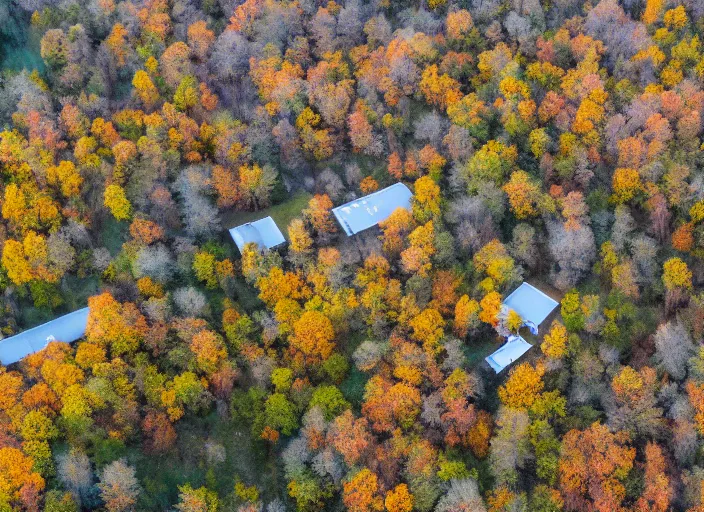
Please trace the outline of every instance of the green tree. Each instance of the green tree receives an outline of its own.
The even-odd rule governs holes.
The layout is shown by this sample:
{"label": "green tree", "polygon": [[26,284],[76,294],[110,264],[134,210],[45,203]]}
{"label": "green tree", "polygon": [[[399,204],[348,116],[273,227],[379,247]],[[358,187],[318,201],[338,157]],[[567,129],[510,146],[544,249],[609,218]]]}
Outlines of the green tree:
{"label": "green tree", "polygon": [[287,436],[292,434],[298,428],[298,421],[295,406],[282,393],[273,393],[266,401],[264,407],[264,416],[265,424],[273,429],[278,431]]}
{"label": "green tree", "polygon": [[341,413],[351,405],[347,402],[339,389],[333,385],[319,386],[314,392],[308,407],[312,407],[319,406],[326,420],[330,421]]}

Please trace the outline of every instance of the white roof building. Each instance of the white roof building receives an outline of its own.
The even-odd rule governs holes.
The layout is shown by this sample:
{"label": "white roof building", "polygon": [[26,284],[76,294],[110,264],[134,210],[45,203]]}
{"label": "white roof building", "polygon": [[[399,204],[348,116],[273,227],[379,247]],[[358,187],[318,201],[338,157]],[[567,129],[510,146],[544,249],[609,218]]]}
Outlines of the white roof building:
{"label": "white roof building", "polygon": [[485,359],[494,371],[498,374],[505,368],[518,359],[530,349],[533,346],[527,342],[519,335],[512,335],[507,338],[507,342],[499,349]]}
{"label": "white roof building", "polygon": [[347,203],[332,209],[333,214],[347,235],[351,236],[376,225],[387,218],[398,208],[411,209],[411,203],[412,193],[404,183],[397,183],[363,197]]}
{"label": "white roof building", "polygon": [[255,243],[262,249],[270,249],[284,243],[285,239],[283,235],[272,218],[269,216],[262,219],[235,227],[229,230],[229,232],[241,253],[247,243]]}
{"label": "white roof building", "polygon": [[558,302],[530,284],[524,282],[503,301],[503,305],[519,314],[524,321],[534,324],[537,328],[551,313],[558,305]]}
{"label": "white roof building", "polygon": [[73,342],[83,337],[86,332],[89,309],[86,307],[55,319],[8,338],[0,340],[0,363],[7,365],[18,362],[28,355],[40,351],[45,348],[48,343],[54,341],[69,343]]}
{"label": "white roof building", "polygon": [[[538,327],[552,312],[558,306],[558,302],[530,284],[524,282],[503,301],[502,306],[518,313],[524,323],[523,325],[528,327],[534,335],[538,335]],[[533,346],[518,335],[512,335],[507,337],[507,342],[496,351],[485,359],[492,368],[498,374],[506,367],[518,359]]]}

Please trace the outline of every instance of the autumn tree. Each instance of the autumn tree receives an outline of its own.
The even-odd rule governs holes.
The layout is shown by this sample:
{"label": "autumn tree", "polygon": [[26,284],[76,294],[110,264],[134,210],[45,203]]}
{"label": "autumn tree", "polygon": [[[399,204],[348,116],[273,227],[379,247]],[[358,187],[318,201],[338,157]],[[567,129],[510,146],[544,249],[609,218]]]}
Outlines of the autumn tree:
{"label": "autumn tree", "polygon": [[525,409],[530,407],[537,399],[544,386],[542,379],[545,370],[539,365],[533,366],[529,363],[522,363],[514,368],[510,373],[508,379],[504,385],[500,387],[498,391],[499,397],[504,405],[518,409]]}
{"label": "autumn tree", "polygon": [[188,43],[194,55],[198,60],[203,61],[207,58],[208,53],[211,46],[215,40],[215,36],[214,32],[207,28],[207,23],[201,20],[189,25],[187,32]]}
{"label": "autumn tree", "polygon": [[322,195],[316,195],[310,199],[308,206],[303,212],[304,216],[310,223],[318,234],[327,235],[338,231],[332,217],[331,210],[334,205],[327,194]]}
{"label": "autumn tree", "polygon": [[121,304],[108,293],[103,294],[89,298],[90,311],[87,324],[86,333],[87,341],[103,347],[109,347],[113,355],[117,355],[133,353],[137,350],[146,332],[146,321],[134,304],[130,303]]}
{"label": "autumn tree", "polygon": [[420,223],[424,223],[436,218],[440,215],[440,187],[428,176],[424,176],[415,181],[414,187],[415,193],[413,197],[413,214],[416,220]]}
{"label": "autumn tree", "polygon": [[692,273],[689,269],[688,265],[680,258],[675,257],[667,260],[663,265],[663,274],[662,278],[666,291],[666,306],[669,310],[685,299],[687,292],[692,289]]}
{"label": "autumn tree", "polygon": [[653,512],[665,512],[670,509],[673,494],[673,490],[668,476],[666,472],[666,462],[661,448],[655,443],[650,442],[646,445],[645,452],[645,488],[641,496],[636,503],[635,510],[642,512],[648,511]]}
{"label": "autumn tree", "polygon": [[104,204],[111,212],[114,217],[119,221],[127,220],[131,218],[132,208],[130,201],[127,198],[123,188],[116,184],[112,184],[105,188],[104,199]]}
{"label": "autumn tree", "polygon": [[454,324],[453,325],[455,333],[461,337],[465,337],[470,330],[478,327],[480,306],[478,302],[465,294],[457,302],[455,308]]}
{"label": "autumn tree", "polygon": [[603,511],[619,510],[626,496],[625,480],[633,467],[635,456],[635,449],[628,447],[629,435],[623,432],[611,433],[607,427],[599,423],[594,423],[587,430],[571,430],[565,434],[559,463],[560,487],[566,506],[571,509]]}
{"label": "autumn tree", "polygon": [[503,190],[507,193],[511,208],[516,218],[523,219],[534,216],[539,213],[541,205],[541,195],[538,187],[526,172],[518,170],[512,173],[509,182],[504,185]]}
{"label": "autumn tree", "polygon": [[34,489],[38,492],[44,489],[45,483],[44,479],[37,473],[33,471],[33,460],[17,448],[7,446],[0,448],[0,475],[2,475],[0,486],[0,503],[5,503],[8,507],[12,504],[19,504],[22,496],[23,492]]}
{"label": "autumn tree", "polygon": [[124,512],[134,510],[140,490],[139,484],[135,475],[136,471],[133,467],[128,465],[124,460],[120,459],[111,463],[104,468],[100,478],[101,482],[98,484],[106,509],[111,512]]}
{"label": "autumn tree", "polygon": [[387,512],[411,512],[414,504],[414,496],[410,493],[406,484],[399,484],[394,489],[387,491],[384,503]]}
{"label": "autumn tree", "polygon": [[147,110],[152,110],[156,105],[160,97],[159,92],[148,73],[142,69],[135,72],[132,82],[134,93],[140,100]]}
{"label": "autumn tree", "polygon": [[432,220],[418,227],[408,236],[410,244],[408,248],[401,253],[401,260],[404,270],[408,273],[417,273],[421,276],[426,276],[432,267],[431,257],[436,252],[434,236],[435,234],[433,221]]}
{"label": "autumn tree", "polygon": [[358,472],[343,484],[343,501],[348,510],[355,512],[379,511],[383,510],[383,500],[379,493],[378,479],[376,474],[365,468]]}
{"label": "autumn tree", "polygon": [[554,320],[549,331],[545,336],[541,348],[542,352],[549,357],[559,359],[566,355],[568,347],[568,335],[567,330],[564,325],[563,325],[556,320]]}
{"label": "autumn tree", "polygon": [[297,353],[296,357],[301,357],[303,365],[315,365],[325,360],[331,355],[335,345],[333,341],[335,335],[334,330],[329,318],[320,312],[314,310],[303,313],[293,326],[293,334],[290,339],[290,345]]}

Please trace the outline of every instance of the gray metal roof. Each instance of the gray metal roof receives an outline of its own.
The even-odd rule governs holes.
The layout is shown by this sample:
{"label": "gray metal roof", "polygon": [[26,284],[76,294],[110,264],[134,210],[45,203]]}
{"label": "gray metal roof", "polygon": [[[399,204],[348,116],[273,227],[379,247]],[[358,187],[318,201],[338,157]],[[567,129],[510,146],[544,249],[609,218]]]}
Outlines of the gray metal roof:
{"label": "gray metal roof", "polygon": [[17,362],[28,355],[42,350],[51,341],[70,343],[83,337],[86,331],[89,309],[87,307],[55,319],[11,337],[0,340],[0,363],[7,365]]}
{"label": "gray metal roof", "polygon": [[520,315],[523,320],[531,322],[538,326],[544,321],[547,316],[558,306],[558,302],[530,284],[524,282],[503,301],[503,304]]}
{"label": "gray metal roof", "polygon": [[386,219],[398,208],[410,209],[412,194],[408,187],[402,183],[397,183],[363,197],[334,208],[332,211],[341,226],[348,236],[358,233],[373,226]]}
{"label": "gray metal roof", "polygon": [[241,253],[247,243],[256,243],[261,249],[269,249],[285,242],[285,238],[272,218],[269,216],[262,219],[235,227],[229,230],[232,237]]}
{"label": "gray metal roof", "polygon": [[516,335],[509,336],[505,344],[492,354],[485,358],[487,362],[497,374],[505,368],[520,358],[520,357],[533,347],[520,336]]}

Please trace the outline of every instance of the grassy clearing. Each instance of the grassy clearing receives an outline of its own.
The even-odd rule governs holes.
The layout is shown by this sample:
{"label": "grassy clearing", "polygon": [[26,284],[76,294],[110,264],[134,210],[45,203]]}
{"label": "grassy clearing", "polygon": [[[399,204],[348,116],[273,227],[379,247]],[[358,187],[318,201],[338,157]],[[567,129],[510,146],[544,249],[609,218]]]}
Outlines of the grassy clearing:
{"label": "grassy clearing", "polygon": [[66,300],[63,308],[70,312],[85,307],[90,296],[97,295],[100,291],[100,282],[97,276],[93,276],[82,278],[76,276],[68,275],[64,277],[62,285],[64,289],[64,296]]}
{"label": "grassy clearing", "polygon": [[7,69],[13,71],[19,71],[26,69],[30,71],[35,70],[42,72],[44,69],[44,63],[38,51],[33,48],[21,47],[10,48],[5,55],[2,65],[3,69]]}
{"label": "grassy clearing", "polygon": [[246,212],[231,210],[224,212],[221,216],[223,227],[227,229],[249,222],[258,220],[267,216],[271,216],[286,238],[288,238],[287,227],[291,220],[301,215],[302,210],[306,208],[312,195],[304,191],[299,191],[286,201],[262,210],[251,212]]}
{"label": "grassy clearing", "polygon": [[[137,448],[129,448],[127,459],[138,468],[138,477],[145,485],[140,497],[139,510],[152,511],[170,510],[178,500],[178,486],[189,482],[194,488],[205,485],[217,491],[221,497],[232,493],[237,478],[247,485],[255,485],[262,491],[264,500],[269,501],[278,496],[286,497],[285,487],[275,460],[268,451],[265,443],[253,440],[246,426],[219,416],[215,411],[204,417],[187,418],[178,424],[178,439],[176,447],[169,454],[155,455],[145,455]],[[205,453],[205,444],[208,440],[225,447],[226,455],[224,462],[208,464]]]}
{"label": "grassy clearing", "polygon": [[105,218],[100,235],[102,245],[108,249],[113,257],[117,255],[121,251],[123,243],[127,240],[129,233],[129,223],[117,221],[111,214]]}
{"label": "grassy clearing", "polygon": [[476,342],[471,341],[463,345],[463,347],[467,363],[470,368],[474,368],[480,365],[483,361],[485,357],[492,353],[501,345],[492,339]]}

